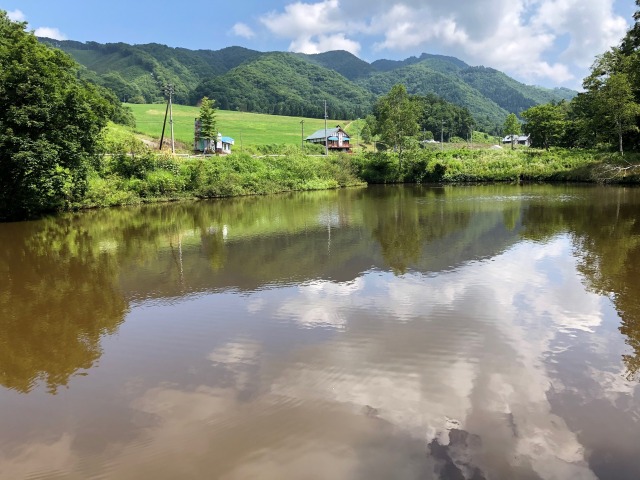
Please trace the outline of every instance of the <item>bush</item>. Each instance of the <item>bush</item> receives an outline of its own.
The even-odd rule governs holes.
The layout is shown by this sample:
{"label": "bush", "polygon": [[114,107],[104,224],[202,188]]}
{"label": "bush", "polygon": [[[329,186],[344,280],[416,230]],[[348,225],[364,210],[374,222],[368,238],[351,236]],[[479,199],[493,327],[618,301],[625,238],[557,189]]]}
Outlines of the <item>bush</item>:
{"label": "bush", "polygon": [[166,170],[156,170],[147,174],[145,179],[146,181],[146,192],[152,196],[171,196],[183,191],[184,187],[184,183],[181,177]]}

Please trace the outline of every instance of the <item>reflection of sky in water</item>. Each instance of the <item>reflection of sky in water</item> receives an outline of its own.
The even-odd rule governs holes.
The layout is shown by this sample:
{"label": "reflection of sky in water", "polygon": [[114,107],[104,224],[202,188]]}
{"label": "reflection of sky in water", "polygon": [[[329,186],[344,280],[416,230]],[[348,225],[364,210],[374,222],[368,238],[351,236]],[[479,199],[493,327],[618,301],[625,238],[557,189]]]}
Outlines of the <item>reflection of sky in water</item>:
{"label": "reflection of sky in water", "polygon": [[53,424],[50,431],[59,433],[1,454],[0,478],[13,478],[42,470],[84,472],[90,463],[111,478],[166,478],[206,472],[219,478],[392,478],[419,478],[421,470],[434,471],[425,446],[434,438],[447,445],[452,426],[479,436],[481,444],[450,453],[464,473],[475,465],[492,478],[596,479],[588,460],[603,449],[592,417],[605,407],[616,432],[599,432],[610,443],[623,450],[622,459],[638,448],[637,424],[640,417],[637,387],[623,380],[620,359],[624,344],[617,331],[619,321],[608,299],[585,291],[568,236],[557,236],[547,244],[521,242],[497,257],[471,263],[438,275],[407,274],[398,277],[375,269],[348,283],[318,281],[242,294],[233,291],[191,297],[168,304],[148,302],[135,305],[116,337],[104,339],[104,355],[92,375],[72,387],[81,395],[107,383],[126,387],[105,393],[105,403],[120,405],[109,417],[120,416],[130,432],[90,451],[90,462],[80,457],[81,421],[97,414],[85,405],[71,415],[62,401],[52,407],[52,414],[68,418]]}

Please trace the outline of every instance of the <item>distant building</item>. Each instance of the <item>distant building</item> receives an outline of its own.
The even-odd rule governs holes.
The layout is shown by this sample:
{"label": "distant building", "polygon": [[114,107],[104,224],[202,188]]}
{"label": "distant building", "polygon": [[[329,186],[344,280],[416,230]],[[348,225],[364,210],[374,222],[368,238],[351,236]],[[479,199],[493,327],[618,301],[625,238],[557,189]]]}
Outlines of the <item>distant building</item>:
{"label": "distant building", "polygon": [[531,142],[530,139],[530,135],[524,135],[516,136],[508,135],[502,139],[502,143],[505,144],[511,144],[512,142],[512,137],[515,137],[515,144],[520,145],[526,146],[530,146]]}
{"label": "distant building", "polygon": [[216,139],[204,139],[200,137],[200,120],[196,118],[195,125],[194,152],[208,152],[220,154],[231,154],[231,148],[234,144],[234,139],[230,137],[222,136],[219,132]]}
{"label": "distant building", "polygon": [[350,143],[350,139],[347,133],[338,125],[334,128],[318,130],[304,140],[310,143],[325,145],[325,140],[327,143],[329,151],[347,152],[351,152]]}

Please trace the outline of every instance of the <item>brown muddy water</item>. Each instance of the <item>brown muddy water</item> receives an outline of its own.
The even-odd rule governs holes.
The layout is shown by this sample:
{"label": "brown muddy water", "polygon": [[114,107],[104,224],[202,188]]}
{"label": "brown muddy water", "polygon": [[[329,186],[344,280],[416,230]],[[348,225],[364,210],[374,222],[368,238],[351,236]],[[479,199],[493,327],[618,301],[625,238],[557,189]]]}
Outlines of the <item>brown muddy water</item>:
{"label": "brown muddy water", "polygon": [[96,211],[0,226],[0,479],[367,479],[639,479],[640,468],[640,189],[562,186],[485,186],[481,187],[380,187]]}

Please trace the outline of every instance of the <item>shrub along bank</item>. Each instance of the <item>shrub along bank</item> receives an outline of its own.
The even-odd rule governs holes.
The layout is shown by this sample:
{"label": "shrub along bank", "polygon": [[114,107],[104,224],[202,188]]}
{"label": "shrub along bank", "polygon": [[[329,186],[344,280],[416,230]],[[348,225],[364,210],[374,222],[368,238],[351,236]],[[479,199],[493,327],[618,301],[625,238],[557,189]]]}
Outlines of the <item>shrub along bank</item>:
{"label": "shrub along bank", "polygon": [[375,153],[366,153],[353,159],[356,175],[368,183],[396,183],[400,182],[417,183],[532,182],[576,182],[640,184],[640,155],[621,157],[614,153],[598,151],[565,149],[540,150],[536,149],[502,150],[487,149],[477,150],[463,148],[454,150],[436,151],[415,150],[404,154],[401,160],[396,153],[385,152]]}
{"label": "shrub along bank", "polygon": [[617,155],[593,151],[559,149],[548,151],[531,149],[509,150],[474,149],[462,148],[442,151],[438,150],[414,149],[404,152],[401,158],[394,152],[370,152],[325,156],[303,154],[297,146],[268,146],[252,153],[236,153],[227,156],[177,157],[151,150],[133,135],[120,129],[110,127],[102,143],[102,154],[95,156],[88,174],[87,190],[82,199],[68,202],[62,209],[76,209],[125,205],[192,198],[209,198],[337,188],[375,183],[458,183],[481,182],[595,182],[640,183],[640,176],[634,166],[640,159],[628,156],[622,161]]}
{"label": "shrub along bank", "polygon": [[365,183],[356,176],[353,163],[348,157],[340,156],[321,157],[304,155],[291,146],[279,155],[252,156],[245,153],[236,153],[226,156],[213,156],[189,158],[181,158],[155,152],[148,149],[137,140],[130,139],[126,142],[107,147],[111,153],[98,157],[89,175],[87,192],[82,200],[68,205],[71,209],[101,207],[190,198],[207,198],[269,194],[290,191],[318,190],[360,185]]}

